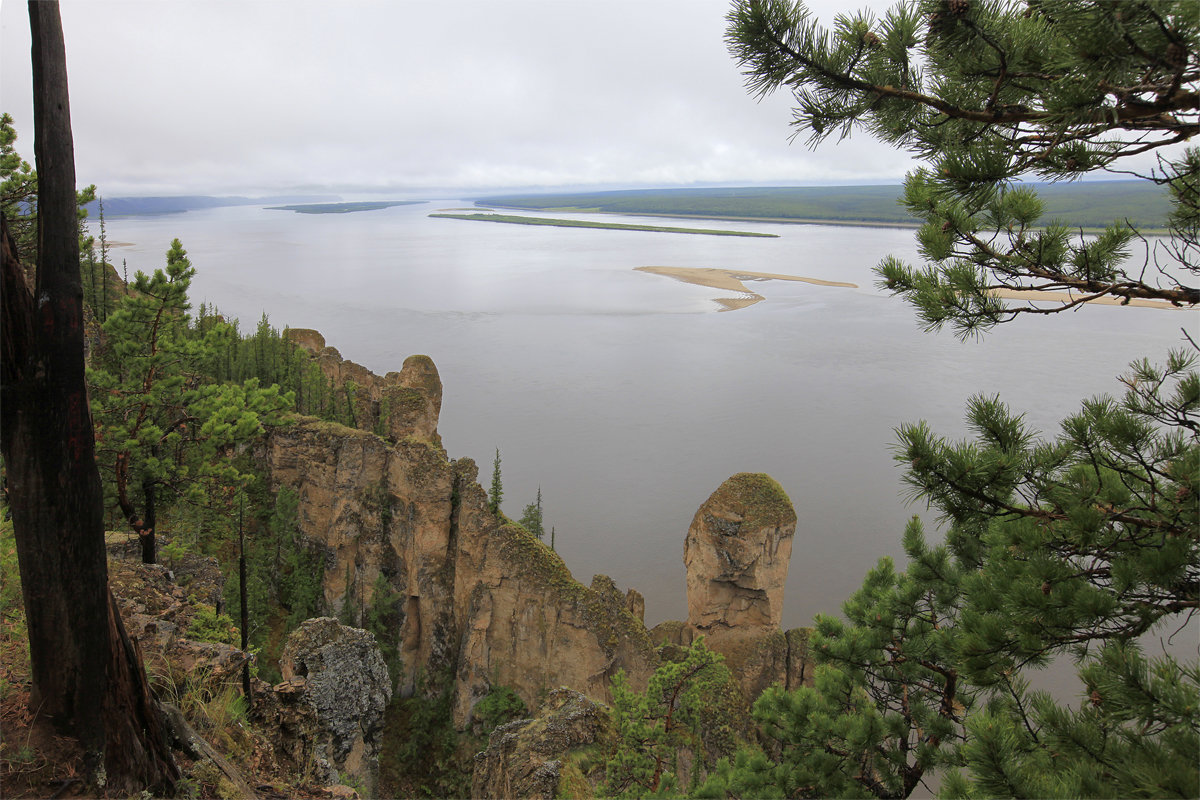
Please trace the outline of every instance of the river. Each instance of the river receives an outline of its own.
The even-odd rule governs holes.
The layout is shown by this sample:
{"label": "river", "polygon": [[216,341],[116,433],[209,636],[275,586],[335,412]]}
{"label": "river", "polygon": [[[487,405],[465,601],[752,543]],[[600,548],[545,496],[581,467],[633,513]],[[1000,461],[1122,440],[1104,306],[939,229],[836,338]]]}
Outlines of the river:
{"label": "river", "polygon": [[[964,437],[963,407],[973,393],[997,394],[1047,434],[1088,395],[1120,392],[1116,378],[1134,358],[1158,358],[1180,343],[1187,312],[1104,306],[1017,321],[972,342],[922,331],[910,306],[875,289],[872,268],[886,253],[916,259],[912,230],[822,225],[666,221],[629,217],[629,222],[769,232],[773,239],[507,225],[429,218],[431,212],[471,205],[468,201],[449,200],[348,214],[311,215],[242,206],[149,217],[110,218],[111,261],[145,272],[163,266],[171,238],[180,238],[197,270],[191,298],[212,303],[251,331],[264,310],[275,326],[316,328],[346,357],[383,374],[416,352],[433,357],[445,387],[439,430],[450,456],[475,458],[486,487],[496,447],[501,451],[506,514],[516,519],[541,486],[546,526],[555,528],[557,550],[584,584],[597,572],[645,594],[648,624],[687,617],[682,545],[694,511],[725,478],[740,471],[767,471],[785,487],[799,514],[783,622],[788,627],[809,624],[815,612],[834,612],[880,556],[899,556],[903,525],[916,512],[937,523],[921,504],[909,503],[891,452],[896,426],[923,419],[946,437]],[[732,294],[634,270],[640,266],[705,267],[796,275],[858,284],[854,289],[779,281],[748,283],[765,301],[727,312],[715,300]]]}

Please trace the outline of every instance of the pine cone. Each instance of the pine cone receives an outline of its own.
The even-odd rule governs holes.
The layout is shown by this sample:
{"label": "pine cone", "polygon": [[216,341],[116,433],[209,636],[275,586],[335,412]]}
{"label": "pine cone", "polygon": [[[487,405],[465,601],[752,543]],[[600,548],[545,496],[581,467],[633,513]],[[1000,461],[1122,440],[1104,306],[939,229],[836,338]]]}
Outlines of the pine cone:
{"label": "pine cone", "polygon": [[947,7],[950,13],[955,16],[964,16],[970,9],[970,0],[948,0]]}
{"label": "pine cone", "polygon": [[863,34],[862,39],[863,43],[868,47],[872,49],[877,49],[881,44],[879,37],[874,33],[869,31]]}

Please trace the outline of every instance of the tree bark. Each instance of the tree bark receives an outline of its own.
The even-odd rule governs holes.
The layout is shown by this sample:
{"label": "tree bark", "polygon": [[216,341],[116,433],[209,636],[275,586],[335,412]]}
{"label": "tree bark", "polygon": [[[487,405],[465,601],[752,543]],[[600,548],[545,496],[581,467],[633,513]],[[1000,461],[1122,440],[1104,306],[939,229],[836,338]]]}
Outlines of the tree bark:
{"label": "tree bark", "polygon": [[80,277],[75,183],[64,43],[57,1],[31,0],[29,5],[32,45],[36,162],[38,173],[38,266],[33,294],[23,276],[15,245],[3,223],[3,263],[0,269],[2,313],[0,443],[5,461],[29,639],[32,680],[31,709],[80,742],[89,768],[106,777],[106,790],[127,793],[145,788],[169,791],[178,776],[136,648],[124,633],[109,591],[103,529],[103,502],[85,383],[82,288]]}

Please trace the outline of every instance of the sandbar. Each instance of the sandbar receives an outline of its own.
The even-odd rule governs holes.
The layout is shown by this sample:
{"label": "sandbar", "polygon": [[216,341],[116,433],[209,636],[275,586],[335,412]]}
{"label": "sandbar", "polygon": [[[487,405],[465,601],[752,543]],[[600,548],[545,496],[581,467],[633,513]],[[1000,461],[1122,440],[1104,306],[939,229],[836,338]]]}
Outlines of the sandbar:
{"label": "sandbar", "polygon": [[747,307],[763,300],[763,296],[749,289],[743,281],[785,280],[802,282],[823,286],[847,288],[858,288],[857,284],[852,283],[831,281],[809,277],[771,273],[755,272],[718,268],[670,267],[660,266],[642,266],[635,270],[661,275],[692,284],[705,286],[722,290],[742,293],[743,297],[731,298],[715,298],[716,302],[723,306],[721,311],[735,310]]}
{"label": "sandbar", "polygon": [[[1080,301],[1080,295],[1067,292],[1058,292],[1004,289],[993,289],[989,291],[993,296],[1006,299],[1047,302],[1058,302],[1066,304]],[[1126,305],[1131,306],[1176,310],[1184,307],[1175,305],[1170,302],[1150,299],[1133,298],[1127,301],[1122,299],[1109,296],[1102,296],[1089,299],[1084,302],[1094,304],[1122,306]]]}

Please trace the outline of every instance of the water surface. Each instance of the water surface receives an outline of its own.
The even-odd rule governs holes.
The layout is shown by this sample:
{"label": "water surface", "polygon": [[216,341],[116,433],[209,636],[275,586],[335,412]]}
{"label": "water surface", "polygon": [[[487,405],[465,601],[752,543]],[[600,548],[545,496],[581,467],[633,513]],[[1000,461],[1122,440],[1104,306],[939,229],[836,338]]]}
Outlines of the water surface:
{"label": "water surface", "polygon": [[[945,436],[963,436],[963,404],[974,393],[998,394],[1046,433],[1085,396],[1120,390],[1114,379],[1133,358],[1159,358],[1179,343],[1188,313],[1102,306],[1004,325],[979,342],[922,332],[909,306],[874,289],[871,269],[886,253],[916,259],[912,230],[725,222],[721,226],[780,234],[778,239],[496,225],[427,217],[432,212],[469,203],[450,200],[353,214],[309,215],[244,207],[108,220],[109,239],[133,243],[112,252],[133,271],[161,267],[171,238],[180,237],[197,271],[192,294],[252,327],[265,310],[275,326],[315,327],[346,357],[382,373],[398,369],[407,355],[424,352],[434,358],[446,389],[439,429],[451,457],[474,457],[486,487],[495,448],[502,452],[506,512],[515,519],[541,486],[547,528],[556,527],[557,549],[580,581],[602,572],[646,595],[648,623],[687,616],[682,548],[693,513],[724,479],[739,471],[767,471],[787,489],[799,516],[783,624],[804,626],[816,612],[835,612],[880,555],[898,556],[904,523],[924,507],[907,504],[890,448],[896,426],[923,418]],[[714,299],[731,294],[634,270],[640,266],[707,267],[790,274],[859,284],[854,290],[780,281],[748,283],[765,301],[726,313]]]}

